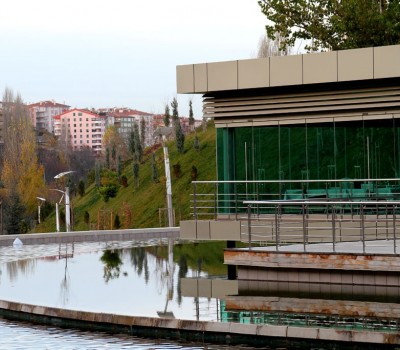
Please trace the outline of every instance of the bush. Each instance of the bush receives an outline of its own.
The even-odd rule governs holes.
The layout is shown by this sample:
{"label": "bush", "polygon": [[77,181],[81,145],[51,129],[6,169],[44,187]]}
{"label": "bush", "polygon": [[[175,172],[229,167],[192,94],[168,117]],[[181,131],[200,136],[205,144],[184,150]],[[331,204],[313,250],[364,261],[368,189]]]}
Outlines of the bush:
{"label": "bush", "polygon": [[121,178],[120,182],[123,187],[126,188],[128,185],[128,180],[126,175],[122,175]]}
{"label": "bush", "polygon": [[180,178],[181,174],[181,166],[179,162],[178,163],[173,165],[172,168],[173,166],[173,171],[174,175],[176,178]]}

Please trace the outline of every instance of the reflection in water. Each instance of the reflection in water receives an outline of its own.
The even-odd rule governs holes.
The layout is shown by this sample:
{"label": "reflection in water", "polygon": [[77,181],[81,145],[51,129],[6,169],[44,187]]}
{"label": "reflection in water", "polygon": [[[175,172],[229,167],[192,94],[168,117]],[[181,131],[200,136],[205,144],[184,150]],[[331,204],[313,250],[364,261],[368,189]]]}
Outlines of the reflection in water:
{"label": "reflection in water", "polygon": [[36,261],[37,260],[31,259],[27,259],[23,260],[20,260],[8,262],[6,266],[7,266],[8,278],[9,276],[10,281],[14,281],[18,278],[18,274],[20,273],[24,276],[31,274],[35,271]]}
{"label": "reflection in water", "polygon": [[64,259],[65,261],[64,276],[60,284],[60,297],[62,305],[67,305],[69,299],[70,277],[68,271],[68,259],[75,257],[74,256],[74,243],[70,244],[66,243],[67,244],[59,244],[59,250],[58,259],[60,260]]}

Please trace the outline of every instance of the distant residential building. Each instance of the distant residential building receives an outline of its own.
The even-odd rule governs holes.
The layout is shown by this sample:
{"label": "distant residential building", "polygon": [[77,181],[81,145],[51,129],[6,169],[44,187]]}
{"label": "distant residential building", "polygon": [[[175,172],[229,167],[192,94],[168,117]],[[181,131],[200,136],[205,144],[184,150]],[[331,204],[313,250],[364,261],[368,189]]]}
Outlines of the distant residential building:
{"label": "distant residential building", "polygon": [[51,133],[54,133],[54,116],[58,115],[68,110],[69,110],[70,106],[52,101],[43,101],[41,102],[35,103],[28,105],[32,123],[37,131],[41,131],[46,130]]}
{"label": "distant residential building", "polygon": [[65,143],[71,146],[73,150],[79,150],[89,146],[95,154],[100,155],[102,151],[102,140],[106,127],[107,119],[104,115],[100,115],[86,110],[76,109],[72,109],[53,117],[54,121],[54,132],[61,142],[65,141]]}
{"label": "distant residential building", "polygon": [[146,130],[146,134],[144,138],[145,142],[145,146],[153,145],[153,120],[154,116],[153,114],[128,108],[103,108],[98,110],[99,114],[104,114],[109,118],[113,118],[114,124],[117,128],[119,133],[124,139],[128,139],[130,133],[134,127],[134,124],[137,123],[140,131],[140,123],[143,119],[146,125],[145,130]]}

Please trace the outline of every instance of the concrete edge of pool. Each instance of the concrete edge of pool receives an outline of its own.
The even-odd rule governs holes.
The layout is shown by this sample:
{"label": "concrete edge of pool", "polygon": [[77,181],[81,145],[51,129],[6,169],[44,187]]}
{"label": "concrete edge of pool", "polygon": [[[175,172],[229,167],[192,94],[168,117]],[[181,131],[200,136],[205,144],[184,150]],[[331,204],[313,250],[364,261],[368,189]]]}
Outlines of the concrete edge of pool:
{"label": "concrete edge of pool", "polygon": [[356,330],[341,330],[330,328],[317,328],[285,326],[258,324],[245,324],[229,322],[224,323],[216,322],[133,316],[73,310],[34,305],[10,301],[0,300],[0,317],[10,320],[26,321],[39,324],[93,331],[101,331],[109,333],[120,333],[143,337],[174,339],[180,341],[191,341],[203,343],[215,343],[231,345],[247,344],[253,346],[292,346],[311,345],[320,346],[324,344],[328,348],[336,348],[339,344],[341,349],[375,349],[378,344],[392,349],[400,343],[400,335],[396,333],[375,332]]}

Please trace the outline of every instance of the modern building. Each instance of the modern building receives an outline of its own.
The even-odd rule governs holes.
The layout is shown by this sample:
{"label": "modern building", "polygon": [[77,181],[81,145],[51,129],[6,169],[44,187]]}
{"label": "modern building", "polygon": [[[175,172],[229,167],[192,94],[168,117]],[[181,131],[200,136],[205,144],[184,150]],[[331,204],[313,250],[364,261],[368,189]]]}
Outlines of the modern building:
{"label": "modern building", "polygon": [[[243,196],[239,198],[238,193],[244,194],[245,198],[272,199],[353,198],[368,198],[373,193],[388,197],[399,192],[400,158],[400,45],[266,58],[182,65],[177,66],[177,93],[203,94],[204,117],[213,118],[215,122],[217,142],[218,201],[214,209],[220,217],[237,212],[237,207],[243,207]],[[202,231],[207,236],[212,235],[214,222],[203,222],[198,232],[199,223],[189,222],[184,225],[189,236]],[[264,181],[261,187],[255,181]],[[229,204],[220,204],[229,198]]]}
{"label": "modern building", "polygon": [[102,139],[105,131],[106,123],[106,117],[94,113],[86,110],[76,109],[72,109],[53,117],[54,119],[54,132],[60,141],[64,141],[67,145],[71,146],[73,150],[79,150],[89,146],[96,155],[101,155],[102,149]]}
{"label": "modern building", "polygon": [[54,116],[58,115],[68,110],[69,110],[70,106],[52,101],[41,101],[41,102],[30,104],[28,106],[32,122],[37,131],[45,130],[51,133],[54,133]]}

